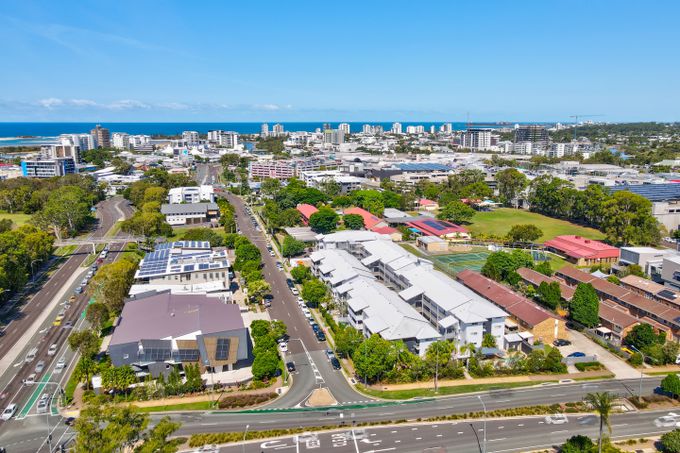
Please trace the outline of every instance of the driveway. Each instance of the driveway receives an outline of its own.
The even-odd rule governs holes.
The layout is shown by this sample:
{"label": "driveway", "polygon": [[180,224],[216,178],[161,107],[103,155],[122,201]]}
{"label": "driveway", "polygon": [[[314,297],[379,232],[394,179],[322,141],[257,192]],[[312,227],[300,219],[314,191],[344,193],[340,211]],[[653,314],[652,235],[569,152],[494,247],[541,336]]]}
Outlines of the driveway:
{"label": "driveway", "polygon": [[628,379],[640,377],[640,371],[634,368],[617,356],[593,341],[583,334],[575,330],[569,330],[569,339],[572,341],[571,345],[558,348],[564,357],[574,352],[582,352],[586,354],[594,354],[598,356],[598,361],[615,374],[616,379]]}

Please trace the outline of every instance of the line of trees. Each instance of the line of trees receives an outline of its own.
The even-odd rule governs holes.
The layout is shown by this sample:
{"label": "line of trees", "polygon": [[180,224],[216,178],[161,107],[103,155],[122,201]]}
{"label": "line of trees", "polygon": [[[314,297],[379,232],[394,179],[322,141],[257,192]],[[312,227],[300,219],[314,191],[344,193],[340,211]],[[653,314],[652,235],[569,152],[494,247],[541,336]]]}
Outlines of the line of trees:
{"label": "line of trees", "polygon": [[251,323],[250,332],[255,344],[253,350],[254,360],[252,366],[253,377],[259,381],[266,381],[278,375],[281,368],[281,359],[277,349],[277,342],[286,335],[287,331],[286,325],[281,321],[274,321],[256,320]]}
{"label": "line of trees", "polygon": [[54,237],[44,231],[39,230],[33,225],[24,225],[15,230],[8,230],[0,233],[0,300],[7,300],[15,292],[23,288],[33,272],[39,268],[40,264],[45,264],[50,258],[53,249]]}
{"label": "line of trees", "polygon": [[528,199],[531,210],[552,217],[565,219],[598,228],[606,235],[606,240],[616,245],[657,245],[661,236],[659,224],[652,214],[651,202],[640,195],[627,191],[619,191],[611,194],[599,185],[590,185],[583,191],[576,190],[570,182],[548,175],[543,175],[533,180],[529,187]]}

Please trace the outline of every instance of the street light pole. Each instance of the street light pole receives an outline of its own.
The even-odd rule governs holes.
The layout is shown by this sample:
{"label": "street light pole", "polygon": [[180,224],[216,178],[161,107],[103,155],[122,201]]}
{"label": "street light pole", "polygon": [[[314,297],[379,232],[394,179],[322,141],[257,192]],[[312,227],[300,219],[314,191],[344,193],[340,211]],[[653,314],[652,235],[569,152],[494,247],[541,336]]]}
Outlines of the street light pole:
{"label": "street light pole", "polygon": [[480,395],[476,395],[482,405],[484,411],[483,432],[484,430],[483,441],[483,453],[487,453],[487,411],[486,406]]}
{"label": "street light pole", "polygon": [[247,435],[248,430],[249,428],[249,424],[247,424],[245,428],[242,447],[242,452],[245,453],[245,443]]}
{"label": "street light pole", "polygon": [[642,362],[640,370],[639,391],[638,400],[641,404],[642,392],[643,371],[644,369],[644,361],[645,357],[643,353],[639,349],[632,345],[630,345],[633,350],[639,353],[642,357]]}

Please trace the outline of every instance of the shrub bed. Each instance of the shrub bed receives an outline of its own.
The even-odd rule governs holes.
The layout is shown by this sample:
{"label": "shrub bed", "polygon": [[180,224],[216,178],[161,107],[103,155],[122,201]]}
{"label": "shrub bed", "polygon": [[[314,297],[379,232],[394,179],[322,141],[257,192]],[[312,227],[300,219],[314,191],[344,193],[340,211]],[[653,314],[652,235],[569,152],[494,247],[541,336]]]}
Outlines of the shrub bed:
{"label": "shrub bed", "polygon": [[604,369],[604,367],[600,362],[594,361],[592,362],[585,362],[577,363],[574,365],[576,369],[582,372],[587,371],[598,371]]}
{"label": "shrub bed", "polygon": [[218,402],[218,406],[220,409],[241,408],[261,404],[277,397],[277,394],[273,392],[268,393],[252,394],[234,395],[222,397]]}

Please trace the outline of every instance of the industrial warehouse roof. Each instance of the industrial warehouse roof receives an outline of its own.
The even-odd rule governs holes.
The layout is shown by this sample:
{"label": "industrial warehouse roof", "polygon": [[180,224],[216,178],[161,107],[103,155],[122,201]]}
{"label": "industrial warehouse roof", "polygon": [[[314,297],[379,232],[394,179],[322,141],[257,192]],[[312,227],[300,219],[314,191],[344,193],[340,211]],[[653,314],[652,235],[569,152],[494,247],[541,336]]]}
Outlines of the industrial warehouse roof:
{"label": "industrial warehouse roof", "polygon": [[403,171],[449,171],[452,169],[446,165],[435,163],[398,163],[394,166]]}
{"label": "industrial warehouse roof", "polygon": [[680,200],[680,184],[676,183],[668,183],[664,184],[650,184],[628,185],[613,186],[608,189],[612,192],[616,192],[626,190],[642,196],[652,201],[661,201]]}

